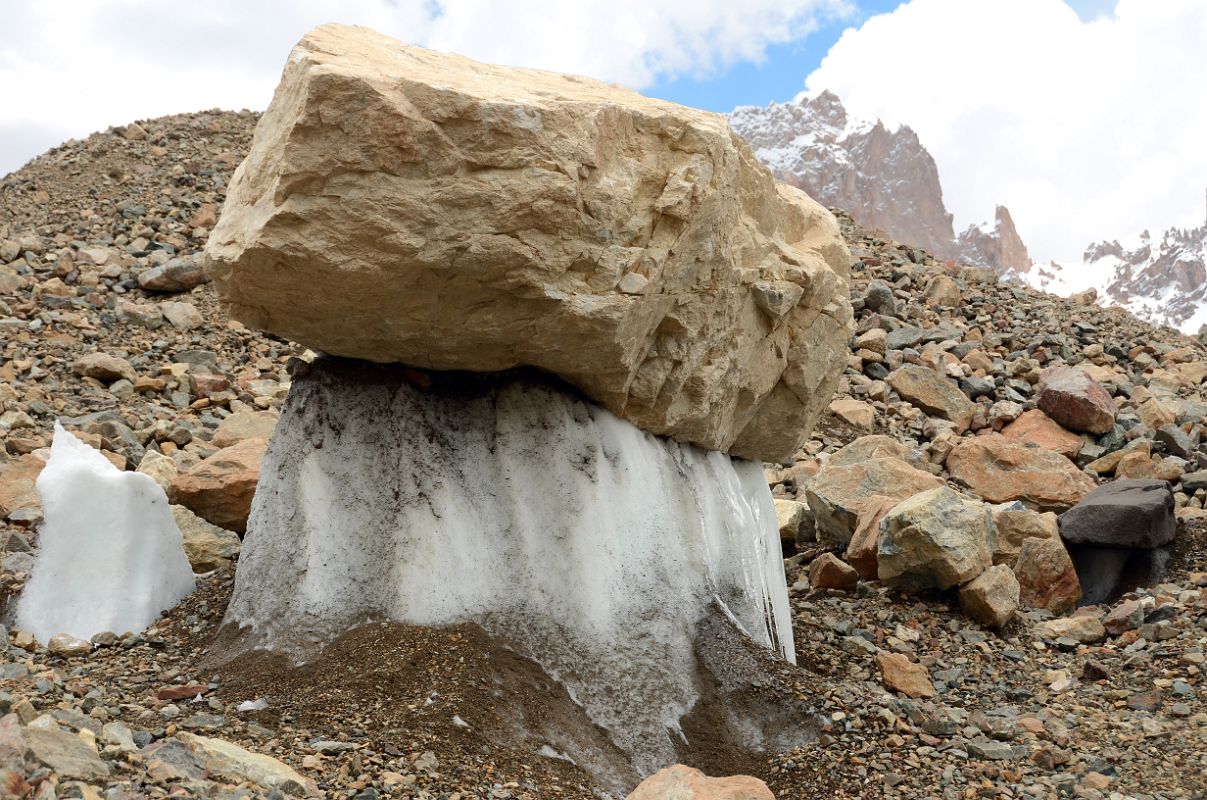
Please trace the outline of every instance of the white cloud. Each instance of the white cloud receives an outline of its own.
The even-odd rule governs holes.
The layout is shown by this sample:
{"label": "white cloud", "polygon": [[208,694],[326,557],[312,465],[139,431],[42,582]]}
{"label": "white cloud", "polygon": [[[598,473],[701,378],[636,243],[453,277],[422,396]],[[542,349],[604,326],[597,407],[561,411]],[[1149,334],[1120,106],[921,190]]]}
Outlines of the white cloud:
{"label": "white cloud", "polygon": [[200,4],[183,0],[62,0],[24,3],[0,1],[0,97],[0,176],[64,139],[141,118],[208,108],[264,108],[290,48],[309,28],[330,21],[367,25],[408,42],[459,53],[490,62],[574,72],[643,88],[657,79],[682,75],[705,75],[739,61],[760,59],[768,45],[795,40],[812,30],[820,16],[852,14],[849,0],[702,0],[571,0],[272,0],[209,0]]}
{"label": "white cloud", "polygon": [[857,30],[847,30],[807,81],[808,90],[835,90],[853,114],[913,126],[938,163],[948,204],[961,226],[990,217],[996,202],[1008,205],[1034,258],[1077,258],[1091,241],[1130,235],[1144,228],[1202,224],[1207,168],[1207,105],[1202,100],[1207,80],[1207,3],[1202,0],[1120,0],[1112,16],[1106,3],[1080,0],[1077,12],[1060,0],[913,0],[892,13],[872,18]]}

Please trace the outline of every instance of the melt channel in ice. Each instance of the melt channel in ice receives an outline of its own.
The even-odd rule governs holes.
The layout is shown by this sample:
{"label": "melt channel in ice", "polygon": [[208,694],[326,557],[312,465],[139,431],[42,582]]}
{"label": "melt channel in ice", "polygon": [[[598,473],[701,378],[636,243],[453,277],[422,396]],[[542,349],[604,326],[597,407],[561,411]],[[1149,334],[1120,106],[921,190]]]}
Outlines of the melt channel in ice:
{"label": "melt channel in ice", "polygon": [[164,490],[148,475],[120,470],[99,452],[56,424],[49,461],[36,480],[44,519],[39,531],[39,545],[29,580],[17,603],[16,624],[45,643],[55,634],[64,633],[86,640],[101,632],[139,632],[150,626],[164,610],[172,607],[194,590],[194,577]]}
{"label": "melt channel in ice", "polygon": [[226,623],[243,628],[252,645],[299,655],[370,619],[429,625],[474,622],[542,665],[625,751],[655,767],[671,755],[680,720],[698,698],[695,635],[705,615],[721,615],[764,646],[794,661],[787,591],[773,504],[761,466],[650,435],[594,405],[555,388],[520,380],[451,391],[415,389],[387,367],[349,367],[325,358],[295,380],[261,471]]}

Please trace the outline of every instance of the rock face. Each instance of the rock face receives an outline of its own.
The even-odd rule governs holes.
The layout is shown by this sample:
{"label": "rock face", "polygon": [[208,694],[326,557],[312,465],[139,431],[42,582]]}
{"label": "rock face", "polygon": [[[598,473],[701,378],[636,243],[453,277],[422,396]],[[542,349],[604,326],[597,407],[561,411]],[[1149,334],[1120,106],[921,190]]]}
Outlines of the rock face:
{"label": "rock face", "polygon": [[993,266],[1003,273],[1021,274],[1030,271],[1033,262],[1016,228],[1009,210],[1000,204],[995,210],[993,225],[971,226],[960,234],[957,243],[958,259],[967,263]]}
{"label": "rock face", "polygon": [[1074,367],[1060,366],[1047,369],[1042,373],[1038,404],[1039,408],[1061,426],[1070,430],[1100,435],[1109,432],[1114,425],[1117,409],[1109,393],[1099,384],[1088,376],[1084,370]]}
{"label": "rock face", "polygon": [[[769,651],[794,658],[782,554],[773,503],[761,466],[653,436],[556,386],[514,376],[453,375],[325,358],[295,378],[266,457],[248,526],[225,624],[241,638],[213,654],[227,659],[250,647],[305,653],[371,619],[432,626],[474,621],[559,677],[591,719],[645,775],[676,756],[669,731],[698,698],[702,654],[733,630],[730,646],[748,646],[771,662]],[[738,681],[768,680],[763,659],[741,658],[752,672]]]}
{"label": "rock face", "polygon": [[1166,545],[1173,541],[1176,534],[1173,493],[1168,483],[1158,480],[1123,479],[1102,485],[1086,496],[1083,500],[1060,517],[1061,536],[1070,543],[1120,548],[1140,548],[1149,549]]}
{"label": "rock face", "polygon": [[890,585],[910,591],[932,588],[946,589],[968,581],[979,575],[991,565],[992,520],[988,508],[981,504],[967,503],[950,488],[942,487],[915,495],[894,507],[882,520],[878,552],[878,571],[880,579]]}
{"label": "rock face", "polygon": [[650,99],[613,85],[551,73],[495,67],[411,47],[365,29],[330,25],[313,30],[294,49],[272,103],[258,125],[251,152],[233,177],[221,218],[209,238],[210,272],[235,319],[328,353],[439,370],[500,371],[527,365],[558,375],[608,409],[646,430],[746,458],[773,461],[791,458],[830,399],[844,362],[852,315],[846,289],[849,254],[832,215],[797,189],[776,183],[721,116]]}
{"label": "rock face", "polygon": [[1075,467],[1068,459],[1056,453],[1020,444],[999,434],[992,434],[962,440],[948,455],[946,462],[950,475],[989,502],[999,503],[1017,500],[1037,510],[1065,510],[1076,504],[1095,487],[1094,481]]}

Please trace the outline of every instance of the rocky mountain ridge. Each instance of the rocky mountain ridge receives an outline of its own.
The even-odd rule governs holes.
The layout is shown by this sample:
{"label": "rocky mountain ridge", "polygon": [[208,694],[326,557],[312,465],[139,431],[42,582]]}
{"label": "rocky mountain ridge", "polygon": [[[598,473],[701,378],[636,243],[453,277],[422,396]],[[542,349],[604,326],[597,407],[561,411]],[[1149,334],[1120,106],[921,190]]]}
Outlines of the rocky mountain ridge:
{"label": "rocky mountain ridge", "polygon": [[751,144],[756,154],[779,179],[796,186],[829,207],[843,208],[865,229],[883,231],[893,238],[928,250],[941,259],[992,267],[1003,273],[1026,273],[1032,262],[1007,209],[999,205],[992,224],[973,225],[957,236],[953,228],[953,217],[944,204],[940,177],[934,160],[913,130],[906,125],[893,130],[881,122],[852,119],[835,93],[823,91],[812,97],[803,94],[790,102],[762,107],[739,107],[730,114],[730,126]]}

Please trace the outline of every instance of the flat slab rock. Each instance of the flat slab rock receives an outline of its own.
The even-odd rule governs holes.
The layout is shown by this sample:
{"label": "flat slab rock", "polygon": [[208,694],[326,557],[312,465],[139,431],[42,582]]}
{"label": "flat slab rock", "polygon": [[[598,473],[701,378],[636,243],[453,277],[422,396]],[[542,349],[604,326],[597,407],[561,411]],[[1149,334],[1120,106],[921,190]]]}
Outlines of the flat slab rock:
{"label": "flat slab rock", "polygon": [[833,215],[798,189],[776,183],[722,116],[642,96],[621,87],[574,76],[492,66],[403,44],[364,28],[327,25],[313,30],[293,50],[271,105],[258,124],[250,155],[233,175],[221,219],[208,240],[209,270],[233,318],[325,353],[431,369],[491,372],[529,365],[560,376],[609,410],[645,430],[752,460],[779,461],[792,457],[831,398],[846,359],[852,318],[847,282],[850,256]]}
{"label": "flat slab rock", "polygon": [[1098,487],[1060,517],[1061,536],[1069,543],[1094,545],[1106,547],[1150,549],[1170,544],[1176,535],[1175,504],[1172,490],[1169,484],[1163,480],[1121,479]]}

